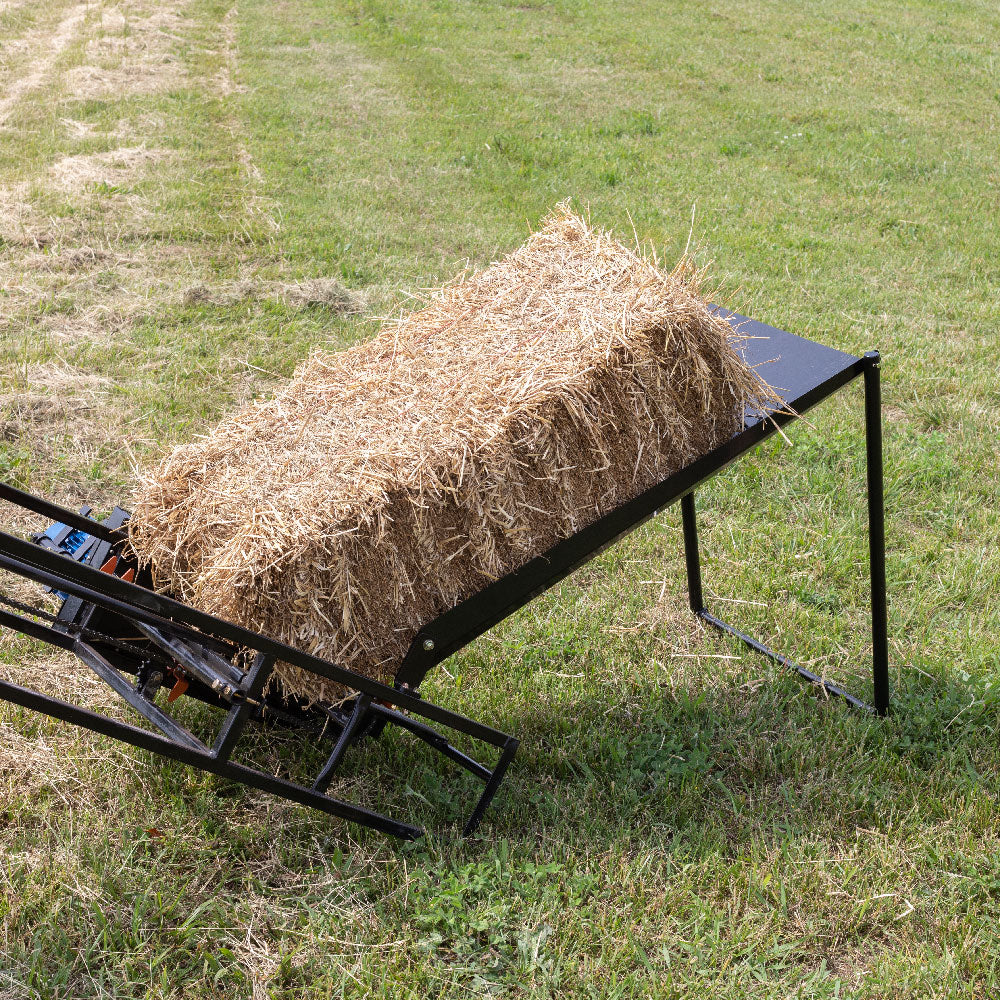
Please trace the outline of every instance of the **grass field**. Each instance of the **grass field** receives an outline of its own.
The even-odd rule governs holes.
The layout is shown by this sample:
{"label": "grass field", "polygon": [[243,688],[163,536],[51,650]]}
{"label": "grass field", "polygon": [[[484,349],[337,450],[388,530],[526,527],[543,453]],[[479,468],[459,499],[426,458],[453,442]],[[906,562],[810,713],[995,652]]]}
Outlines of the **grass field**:
{"label": "grass field", "polygon": [[[792,678],[695,625],[686,611],[678,513],[672,509],[450,662],[424,690],[434,699],[522,737],[523,746],[478,839],[461,843],[455,828],[475,789],[441,782],[437,764],[401,741],[364,751],[345,773],[345,794],[377,796],[435,832],[408,847],[10,707],[0,710],[0,997],[987,997],[1000,995],[1000,875],[998,707],[1000,608],[1000,394],[998,379],[1000,16],[994,3],[675,3],[544,0],[225,0],[0,0],[0,477],[70,504],[127,500],[133,469],[201,431],[240,401],[268,392],[315,346],[365,338],[405,294],[511,249],[555,202],[570,195],[600,224],[650,240],[672,261],[693,235],[727,305],[842,349],[883,351],[893,717],[875,721],[823,700]],[[730,617],[830,677],[868,694],[861,396],[856,387],[701,491],[707,587]],[[68,662],[4,637],[2,675],[123,711]],[[285,742],[249,748],[269,768],[288,766],[294,748]]]}

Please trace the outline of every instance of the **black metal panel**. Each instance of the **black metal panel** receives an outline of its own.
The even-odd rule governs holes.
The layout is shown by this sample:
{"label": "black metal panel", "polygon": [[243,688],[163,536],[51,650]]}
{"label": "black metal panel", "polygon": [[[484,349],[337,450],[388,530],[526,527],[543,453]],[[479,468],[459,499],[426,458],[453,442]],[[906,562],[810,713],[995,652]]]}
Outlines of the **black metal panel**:
{"label": "black metal panel", "polygon": [[[734,345],[743,358],[786,403],[795,406],[795,401],[805,397],[817,387],[842,373],[855,367],[863,359],[718,307],[714,310],[729,322],[745,340]],[[753,414],[747,422],[752,423],[755,418]]]}

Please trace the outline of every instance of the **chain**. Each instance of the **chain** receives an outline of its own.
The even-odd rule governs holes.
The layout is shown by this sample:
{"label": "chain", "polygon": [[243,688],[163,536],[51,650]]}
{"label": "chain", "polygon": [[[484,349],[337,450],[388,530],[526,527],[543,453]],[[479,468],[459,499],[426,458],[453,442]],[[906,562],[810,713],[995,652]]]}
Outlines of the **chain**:
{"label": "chain", "polygon": [[[158,649],[152,648],[143,649],[127,642],[85,626],[74,625],[70,634],[77,635],[109,645],[136,658],[141,662],[157,661],[174,670],[181,669],[171,659]],[[0,603],[13,609],[45,620],[56,625],[64,624],[54,615],[0,593]],[[249,697],[237,687],[226,684],[224,695],[235,701],[242,701],[254,708],[265,708],[280,715],[280,711],[267,706],[263,700]]]}
{"label": "chain", "polygon": [[[125,641],[84,626],[74,625],[71,629],[71,634],[98,641],[134,656],[141,661],[158,660],[170,664],[169,660],[157,651],[137,647]],[[54,625],[66,625],[57,616],[25,603],[16,600],[0,592],[0,603],[21,612],[43,619]]]}
{"label": "chain", "polygon": [[[73,625],[70,634],[77,635],[109,645],[138,659],[140,662],[157,661],[172,669],[177,669],[172,660],[159,650],[154,648],[143,649],[118,638],[100,632],[85,626]],[[263,710],[288,722],[302,723],[295,716],[265,702],[264,700],[250,697],[237,687],[226,684],[226,693],[231,700],[244,702],[253,708]],[[66,625],[57,616],[0,593],[0,604],[25,614],[40,618],[54,625]]]}

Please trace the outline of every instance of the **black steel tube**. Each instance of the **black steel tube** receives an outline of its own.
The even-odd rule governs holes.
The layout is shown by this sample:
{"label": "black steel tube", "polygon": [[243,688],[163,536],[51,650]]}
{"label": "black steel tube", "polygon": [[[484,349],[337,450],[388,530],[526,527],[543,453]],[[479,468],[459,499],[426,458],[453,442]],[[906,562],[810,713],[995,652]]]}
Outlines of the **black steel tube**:
{"label": "black steel tube", "polygon": [[423,834],[423,829],[313,791],[305,787],[232,762],[217,760],[211,755],[181,745],[161,736],[0,679],[0,699],[22,706],[114,738],[131,745],[202,769],[220,776],[285,798],[403,839],[415,839]]}
{"label": "black steel tube", "polygon": [[[215,757],[222,760],[228,759],[249,721],[250,706],[247,700],[237,701],[229,711],[213,746],[212,751]],[[257,654],[252,665],[244,678],[242,689],[247,698],[255,700],[259,698],[273,667],[274,658],[263,654]]]}
{"label": "black steel tube", "polygon": [[703,597],[699,547],[696,519],[695,494],[693,490],[681,498],[682,525],[690,608],[696,615],[705,609],[705,605]]}
{"label": "black steel tube", "polygon": [[72,651],[76,642],[75,638],[45,625],[0,609],[0,627],[5,627],[33,638],[67,650]]}
{"label": "black steel tube", "polygon": [[445,756],[458,764],[483,781],[488,781],[492,774],[491,770],[455,747],[441,734],[422,723],[390,708],[379,705],[371,705],[371,711],[380,721],[394,724],[410,732]]}
{"label": "black steel tube", "polygon": [[6,483],[0,483],[0,500],[4,500],[57,522],[82,530],[95,537],[112,542],[118,541],[124,536],[122,531],[107,528],[98,522],[73,511],[37,497]]}
{"label": "black steel tube", "polygon": [[880,355],[877,350],[865,354],[867,365],[864,371],[867,481],[871,586],[874,704],[876,712],[881,715],[888,715],[890,702],[888,653],[887,585],[886,580],[884,493],[880,371]]}
{"label": "black steel tube", "polygon": [[518,748],[519,742],[516,738],[510,737],[504,747],[497,764],[487,782],[483,792],[463,830],[463,836],[469,836],[473,834],[478,826],[486,809],[492,800]]}
{"label": "black steel tube", "polygon": [[319,792],[325,792],[351,741],[368,712],[372,700],[369,696],[361,694],[357,697],[351,715],[343,728],[329,757],[313,785],[313,790]]}
{"label": "black steel tube", "polygon": [[750,648],[767,657],[779,665],[793,670],[806,680],[823,688],[828,694],[842,698],[855,707],[870,713],[874,711],[873,707],[864,702],[837,685],[824,679],[781,654],[776,652],[757,640],[719,619],[706,610],[702,610],[699,615],[703,620],[719,630],[740,640]]}
{"label": "black steel tube", "polygon": [[82,662],[88,666],[134,709],[173,741],[196,751],[207,753],[208,749],[203,743],[134,687],[115,667],[90,646],[83,642],[77,642],[72,649]]}
{"label": "black steel tube", "polygon": [[[506,745],[508,735],[400,690],[210,615],[126,581],[78,563],[0,531],[0,567],[35,579],[122,614],[127,618],[177,630],[183,625],[269,655],[404,709],[497,747]],[[175,616],[177,620],[165,619],[166,615]]]}

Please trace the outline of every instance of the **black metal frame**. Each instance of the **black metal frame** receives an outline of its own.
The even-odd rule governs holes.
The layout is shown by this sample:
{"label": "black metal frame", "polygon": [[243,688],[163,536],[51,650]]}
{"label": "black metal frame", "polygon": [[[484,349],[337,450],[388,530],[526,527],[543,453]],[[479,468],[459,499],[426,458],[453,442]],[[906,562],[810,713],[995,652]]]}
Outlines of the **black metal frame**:
{"label": "black metal frame", "polygon": [[[87,532],[102,540],[85,562],[77,562],[40,545],[0,532],[0,568],[68,595],[54,624],[44,624],[29,609],[20,614],[0,609],[0,625],[73,653],[160,731],[160,735],[0,679],[0,698],[220,775],[404,839],[419,837],[423,829],[326,794],[326,788],[348,745],[366,730],[394,725],[413,734],[486,784],[463,830],[466,836],[474,832],[501,782],[519,743],[516,738],[436,705],[403,685],[390,686],[207,614],[95,567],[124,541],[122,532],[0,483],[0,498]],[[230,757],[247,723],[254,717],[294,723],[334,739],[335,745],[312,788],[234,762]],[[275,662],[283,661],[343,685],[358,694],[345,714],[323,707],[311,712],[267,703],[261,694]],[[191,694],[228,711],[212,748],[206,745],[155,703],[156,692],[170,683],[163,674],[150,682],[148,664],[157,652],[182,671]],[[421,718],[500,749],[497,764],[491,769],[467,756]],[[113,624],[127,624],[126,635],[138,631],[146,649],[120,640]],[[253,654],[246,670],[236,664]],[[110,623],[95,627],[95,615]]]}
{"label": "black metal frame", "polygon": [[865,355],[864,380],[869,542],[869,563],[871,586],[873,698],[870,705],[837,685],[817,675],[717,617],[708,610],[703,595],[694,489],[680,498],[690,608],[697,616],[718,630],[740,640],[746,645],[779,665],[793,670],[806,680],[821,687],[827,694],[843,698],[854,707],[887,716],[890,705],[888,659],[887,610],[884,526],[884,494],[881,432],[880,357],[877,351]]}
{"label": "black metal frame", "polygon": [[[784,408],[748,414],[743,430],[719,447],[525,564],[522,568],[494,582],[423,628],[411,644],[398,672],[397,680],[417,689],[429,670],[545,591],[622,537],[677,501],[681,501],[690,604],[695,614],[711,626],[743,641],[746,645],[859,708],[885,716],[889,709],[889,692],[880,375],[880,353],[872,350],[861,357],[841,354],[731,313],[722,313],[735,325],[752,324],[755,328],[843,358],[827,375],[809,383],[806,390],[784,399]],[[873,702],[869,704],[787,658],[711,614],[703,601],[694,502],[695,489],[805,412],[861,376],[864,383],[873,656]]]}
{"label": "black metal frame", "polygon": [[[519,743],[516,738],[423,700],[417,690],[429,670],[674,502],[680,500],[691,610],[702,620],[855,707],[885,715],[889,710],[889,691],[880,382],[880,355],[873,351],[861,357],[843,354],[723,311],[733,325],[749,326],[751,338],[775,341],[790,352],[796,388],[783,395],[784,407],[747,415],[744,429],[733,438],[428,623],[415,637],[390,686],[202,612],[120,577],[125,568],[123,525],[128,513],[118,508],[102,525],[88,517],[89,507],[79,514],[0,483],[0,499],[94,536],[79,562],[49,544],[35,544],[0,531],[0,567],[67,595],[52,624],[41,624],[42,613],[21,607],[21,615],[0,609],[0,625],[74,653],[160,731],[160,735],[0,679],[1,699],[62,719],[133,745],[402,838],[418,837],[422,829],[325,794],[331,779],[349,746],[365,735],[377,737],[388,724],[405,729],[486,783],[464,831],[472,834],[500,784]],[[864,382],[871,591],[874,697],[871,705],[818,676],[711,614],[704,603],[695,510],[695,489],[791,421],[860,376]],[[311,788],[237,763],[230,756],[249,721],[270,719],[297,724],[334,740],[333,750]],[[283,661],[339,683],[356,693],[353,701],[340,709],[280,703],[263,695],[274,662]],[[154,703],[157,692],[170,684],[169,671],[193,695],[228,712],[213,746],[207,746]],[[491,769],[469,757],[420,719],[425,719],[500,749],[498,763]],[[109,621],[125,628],[130,642],[120,641],[94,626]],[[766,360],[749,340],[742,350],[748,362]],[[104,573],[99,568],[116,552],[124,562]]]}

